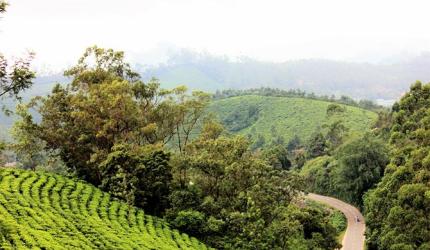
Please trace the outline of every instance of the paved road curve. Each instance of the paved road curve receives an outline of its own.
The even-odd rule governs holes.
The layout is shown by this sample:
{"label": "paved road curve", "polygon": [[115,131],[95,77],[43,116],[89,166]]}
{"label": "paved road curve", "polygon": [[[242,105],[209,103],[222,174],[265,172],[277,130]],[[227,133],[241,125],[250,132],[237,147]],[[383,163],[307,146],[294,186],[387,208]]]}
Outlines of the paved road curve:
{"label": "paved road curve", "polygon": [[[323,196],[311,193],[307,197],[311,199],[328,205],[342,212],[346,216],[348,223],[347,227],[342,243],[343,247],[340,249],[345,250],[360,250],[364,249],[365,235],[364,237],[365,227],[364,218],[357,208],[349,204],[339,200],[331,197]],[[356,216],[358,216],[360,222],[356,222]]]}

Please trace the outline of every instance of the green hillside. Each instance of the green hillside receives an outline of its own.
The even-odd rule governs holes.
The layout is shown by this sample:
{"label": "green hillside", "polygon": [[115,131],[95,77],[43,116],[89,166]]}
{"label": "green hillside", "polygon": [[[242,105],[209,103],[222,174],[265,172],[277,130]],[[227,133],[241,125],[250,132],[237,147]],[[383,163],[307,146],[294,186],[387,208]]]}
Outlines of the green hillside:
{"label": "green hillside", "polygon": [[130,207],[125,203],[114,200],[108,194],[88,184],[63,177],[58,175],[12,169],[0,169],[0,249],[207,249],[204,245],[195,239],[171,229],[162,219],[146,215],[142,210]]}
{"label": "green hillside", "polygon": [[[296,135],[301,139],[306,140],[314,132],[316,128],[321,127],[327,121],[326,116],[326,109],[330,102],[302,98],[258,96],[250,95],[234,97],[218,100],[212,103],[209,109],[219,118],[230,132],[246,135],[250,135],[253,139],[259,134],[265,137],[266,142],[270,142],[271,139],[276,136],[282,136],[287,142]],[[355,107],[344,105],[340,105],[346,108],[342,118],[345,122],[346,126],[350,128],[351,132],[362,132],[369,128],[377,116],[376,113]]]}
{"label": "green hillside", "polygon": [[[165,88],[173,88],[179,85],[186,84],[189,88],[194,90],[199,89],[204,89],[207,91],[213,91],[223,88],[223,86],[213,79],[211,78],[203,72],[196,68],[184,66],[178,66],[164,72],[159,72],[158,74],[154,75],[151,74],[150,77],[155,76],[160,79],[161,84]],[[201,88],[205,85],[206,87]]]}

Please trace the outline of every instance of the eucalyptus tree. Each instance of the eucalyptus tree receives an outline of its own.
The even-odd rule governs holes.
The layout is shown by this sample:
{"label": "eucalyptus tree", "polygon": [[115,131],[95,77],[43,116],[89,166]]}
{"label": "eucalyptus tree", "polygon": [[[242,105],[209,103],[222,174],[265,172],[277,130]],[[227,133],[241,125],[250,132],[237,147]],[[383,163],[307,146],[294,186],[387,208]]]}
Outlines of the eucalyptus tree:
{"label": "eucalyptus tree", "polygon": [[[153,145],[165,146],[170,142],[174,145],[178,141],[180,150],[186,144],[192,131],[204,113],[205,107],[209,101],[209,95],[201,92],[195,92],[190,95],[185,87],[179,87],[168,90],[160,88],[160,83],[155,78],[145,83],[126,61],[123,52],[110,49],[105,49],[94,46],[87,49],[76,65],[65,72],[66,76],[71,77],[71,83],[64,86],[57,84],[48,96],[35,98],[29,106],[37,111],[41,118],[39,123],[24,117],[20,122],[28,123],[21,126],[23,129],[32,128],[32,134],[45,143],[46,150],[56,153],[64,162],[68,168],[78,176],[96,185],[101,185],[103,176],[103,168],[101,164],[113,150],[116,145],[123,144],[129,144],[138,146]],[[176,135],[182,140],[172,140]]]}

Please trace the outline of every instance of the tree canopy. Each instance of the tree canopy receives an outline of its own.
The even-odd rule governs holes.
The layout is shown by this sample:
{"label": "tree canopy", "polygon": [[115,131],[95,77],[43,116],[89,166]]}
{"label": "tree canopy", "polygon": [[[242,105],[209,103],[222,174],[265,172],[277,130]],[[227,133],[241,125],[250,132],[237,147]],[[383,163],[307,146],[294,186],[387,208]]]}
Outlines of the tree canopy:
{"label": "tree canopy", "polygon": [[[334,239],[336,234],[334,228],[327,221],[327,214],[309,207],[299,208],[296,203],[301,185],[301,179],[295,174],[288,171],[288,163],[282,158],[275,159],[273,164],[262,158],[249,149],[249,142],[243,137],[239,136],[229,137],[224,134],[222,126],[215,122],[211,121],[205,124],[199,137],[187,146],[184,155],[177,159],[175,165],[177,189],[170,196],[172,207],[166,214],[172,225],[184,231],[202,238],[212,246],[221,249],[295,249],[300,246],[306,249],[332,249],[338,245]],[[269,160],[277,154],[276,150],[269,153]]]}
{"label": "tree canopy", "polygon": [[410,89],[392,109],[392,124],[390,134],[391,158],[389,164],[386,168],[384,177],[377,187],[365,196],[365,213],[368,223],[367,242],[370,249],[430,249],[430,172],[429,168],[430,156],[430,84],[424,85],[420,82],[415,82]]}
{"label": "tree canopy", "polygon": [[72,77],[72,82],[65,86],[57,85],[48,96],[34,99],[30,108],[34,108],[41,115],[41,121],[36,123],[33,119],[27,117],[20,122],[27,122],[25,127],[32,128],[32,134],[47,144],[46,149],[59,155],[69,169],[85,180],[97,185],[102,183],[102,170],[100,165],[112,151],[115,145],[123,143],[140,146],[149,145],[166,145],[175,135],[179,136],[176,142],[179,148],[186,144],[190,132],[203,115],[202,111],[209,100],[209,95],[201,92],[194,92],[189,96],[185,87],[180,87],[170,90],[161,89],[157,80],[153,78],[148,84],[141,81],[138,74],[131,70],[129,65],[123,61],[124,53],[96,47],[90,47],[79,60],[78,64],[65,72],[66,76]]}

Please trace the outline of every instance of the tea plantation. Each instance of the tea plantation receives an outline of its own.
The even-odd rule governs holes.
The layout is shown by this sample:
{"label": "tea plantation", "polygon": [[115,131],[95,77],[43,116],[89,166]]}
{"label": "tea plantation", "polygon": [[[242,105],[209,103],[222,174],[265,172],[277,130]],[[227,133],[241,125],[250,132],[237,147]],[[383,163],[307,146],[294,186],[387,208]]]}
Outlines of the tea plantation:
{"label": "tea plantation", "polygon": [[[258,134],[265,138],[266,142],[270,142],[275,136],[282,135],[283,139],[287,142],[297,135],[302,141],[306,141],[318,127],[323,127],[325,123],[330,123],[326,116],[326,109],[332,102],[302,98],[247,95],[227,98],[215,101],[209,106],[209,111],[213,113],[219,118],[229,131],[235,134],[248,135],[255,140]],[[349,106],[340,104],[345,110],[341,116],[345,122],[351,133],[361,133],[371,127],[377,117],[376,113],[356,107]]]}
{"label": "tea plantation", "polygon": [[128,206],[127,204],[114,199],[108,194],[89,184],[57,175],[40,172],[35,172],[13,169],[0,169],[0,249],[207,249],[207,247],[196,239],[169,228],[168,224],[162,219],[146,215],[143,210]]}

